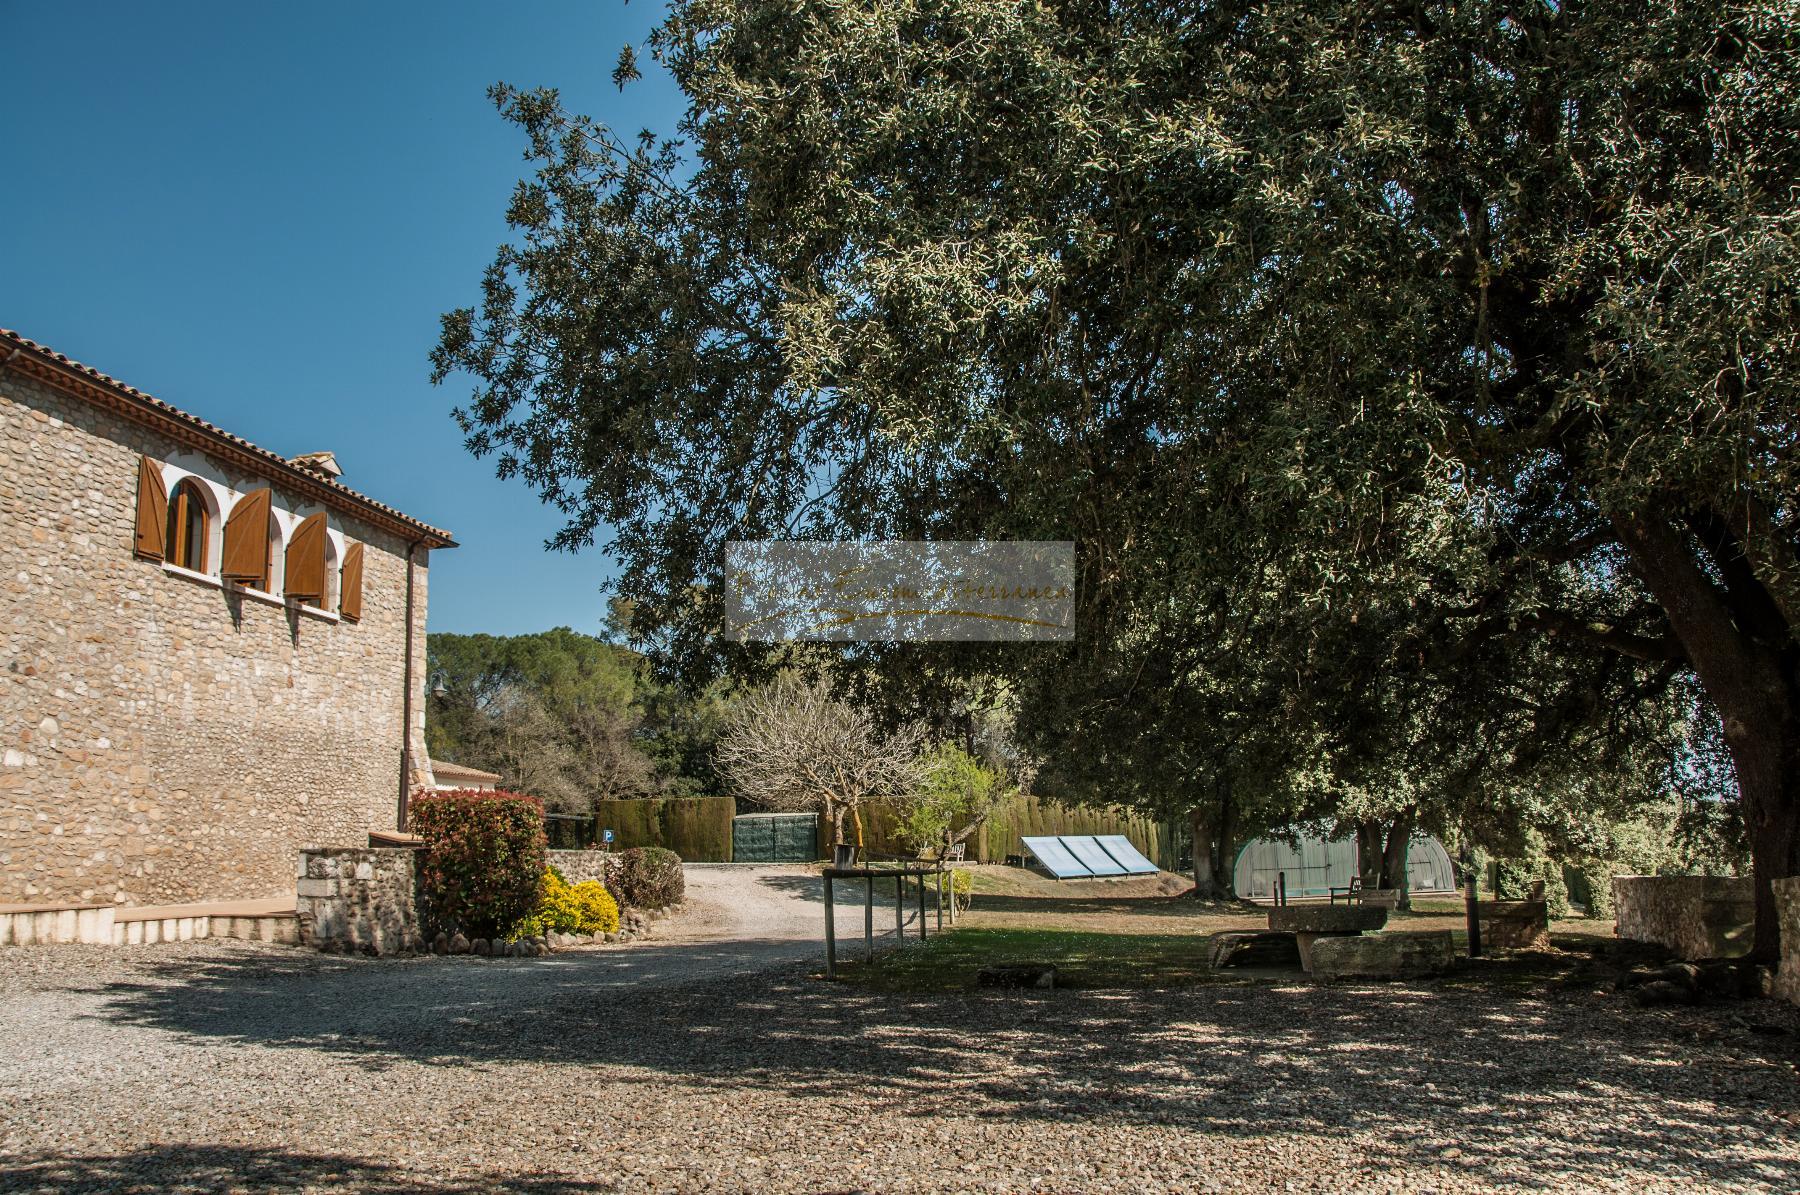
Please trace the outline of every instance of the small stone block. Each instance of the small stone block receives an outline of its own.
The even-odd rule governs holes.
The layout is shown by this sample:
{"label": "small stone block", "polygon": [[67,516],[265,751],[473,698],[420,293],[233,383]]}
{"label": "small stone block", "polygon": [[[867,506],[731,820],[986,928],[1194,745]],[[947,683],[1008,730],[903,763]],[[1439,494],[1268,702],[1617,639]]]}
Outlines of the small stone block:
{"label": "small stone block", "polygon": [[977,975],[978,985],[984,987],[1019,988],[1054,988],[1057,969],[1054,964],[1010,963],[1006,964],[991,964],[982,968]]}

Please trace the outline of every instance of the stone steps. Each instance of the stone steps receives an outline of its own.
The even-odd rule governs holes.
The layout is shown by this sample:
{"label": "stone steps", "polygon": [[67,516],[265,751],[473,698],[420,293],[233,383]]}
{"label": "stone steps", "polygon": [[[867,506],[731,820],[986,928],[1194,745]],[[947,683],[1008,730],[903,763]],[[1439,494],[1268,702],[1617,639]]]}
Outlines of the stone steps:
{"label": "stone steps", "polygon": [[37,905],[0,905],[0,945],[67,944],[88,944],[111,945],[115,931],[115,905],[70,904],[66,905],[41,904]]}
{"label": "stone steps", "polygon": [[215,938],[290,944],[299,944],[300,932],[294,899],[290,897],[264,900],[161,906],[66,905],[0,905],[0,945],[92,944],[97,945],[138,945]]}

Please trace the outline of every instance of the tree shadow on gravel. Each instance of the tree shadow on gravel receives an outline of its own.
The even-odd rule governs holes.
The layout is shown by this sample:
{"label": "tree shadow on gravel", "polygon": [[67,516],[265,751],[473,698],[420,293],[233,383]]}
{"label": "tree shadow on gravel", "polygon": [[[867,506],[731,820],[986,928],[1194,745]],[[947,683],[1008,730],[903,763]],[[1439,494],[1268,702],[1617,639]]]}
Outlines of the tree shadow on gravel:
{"label": "tree shadow on gravel", "polygon": [[616,1184],[577,1181],[549,1176],[491,1176],[472,1183],[432,1180],[382,1163],[346,1157],[268,1149],[197,1146],[157,1146],[114,1155],[53,1154],[23,1159],[9,1157],[0,1173],[0,1194],[108,1191],[114,1195],[146,1195],[163,1192],[214,1192],[228,1190],[245,1195],[272,1195],[300,1190],[324,1192],[365,1192],[371,1195],[475,1195],[480,1191],[518,1195],[567,1195],[618,1190]]}
{"label": "tree shadow on gravel", "polygon": [[[533,960],[361,960],[266,952],[145,967],[144,981],[104,987],[106,1019],[205,1038],[354,1059],[364,1066],[553,1064],[582,1069],[581,1083],[623,1086],[678,1078],[701,1098],[755,1089],[871,1107],[870,1115],[966,1117],[1161,1126],[1238,1137],[1284,1135],[1330,1146],[1354,1131],[1369,1167],[1439,1169],[1464,1182],[1540,1188],[1614,1180],[1622,1173],[1789,1190],[1800,1187],[1800,1151],[1786,1115],[1800,1103],[1800,1011],[1770,1002],[1712,1008],[1640,1010],[1590,987],[1540,984],[1528,993],[1469,983],[1327,986],[1296,982],[1170,990],[878,994],[823,983],[799,964],[756,975],[730,973],[751,943],[644,947]],[[698,951],[709,955],[718,973],[683,980]]]}

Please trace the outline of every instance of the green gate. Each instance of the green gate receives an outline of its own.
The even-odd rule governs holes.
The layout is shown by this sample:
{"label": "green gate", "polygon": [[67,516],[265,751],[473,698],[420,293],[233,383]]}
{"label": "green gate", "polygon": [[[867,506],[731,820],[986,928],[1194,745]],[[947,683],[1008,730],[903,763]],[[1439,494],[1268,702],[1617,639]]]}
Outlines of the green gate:
{"label": "green gate", "polygon": [[741,863],[808,863],[818,859],[818,817],[812,814],[753,814],[734,817],[732,824],[732,860]]}

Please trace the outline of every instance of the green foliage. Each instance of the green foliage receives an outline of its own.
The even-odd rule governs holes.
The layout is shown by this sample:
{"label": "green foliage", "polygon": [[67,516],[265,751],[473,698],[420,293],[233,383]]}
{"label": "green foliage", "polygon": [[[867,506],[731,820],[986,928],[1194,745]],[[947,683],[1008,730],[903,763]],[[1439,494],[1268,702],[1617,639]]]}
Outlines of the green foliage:
{"label": "green foliage", "polygon": [[685,881],[680,858],[671,851],[657,847],[637,847],[617,853],[615,866],[609,870],[608,881],[620,905],[648,910],[662,909],[681,902],[685,891]]}
{"label": "green foliage", "polygon": [[511,936],[540,936],[549,932],[590,935],[617,932],[620,923],[619,908],[612,894],[598,881],[585,881],[571,886],[556,867],[547,867],[543,875],[538,906],[533,914],[521,920]]}
{"label": "green foliage", "polygon": [[1794,654],[1800,641],[1800,439],[1796,441],[1800,142],[1785,98],[1800,91],[1790,11],[1780,4],[1536,5],[1432,2],[1380,11],[1344,0],[1281,0],[1256,6],[905,4],[825,5],[676,0],[649,44],[689,101],[676,141],[625,140],[560,108],[554,92],[494,91],[538,165],[516,192],[480,305],[446,315],[434,366],[475,380],[460,417],[470,445],[565,511],[564,548],[609,530],[634,631],[695,677],[765,659],[718,639],[722,541],[763,536],[1073,538],[1082,552],[1076,644],[1015,653],[860,649],[852,657],[931,670],[1002,669],[1016,682],[1023,735],[1046,756],[1047,791],[1256,828],[1310,815],[1375,820],[1415,807],[1423,829],[1455,825],[1505,851],[1529,828],[1551,839],[1669,792],[1695,727],[1727,714],[1746,798],[1762,877],[1800,872]]}
{"label": "green foliage", "polygon": [[428,673],[432,679],[427,718],[428,745],[434,757],[497,771],[507,785],[543,797],[554,809],[587,812],[598,802],[668,791],[678,795],[716,791],[708,757],[723,696],[716,690],[692,700],[679,688],[653,681],[636,652],[565,628],[512,637],[437,633],[428,636]]}
{"label": "green foliage", "polygon": [[410,829],[425,841],[419,881],[432,921],[474,937],[494,937],[530,915],[537,905],[545,867],[545,842],[541,801],[514,793],[465,790],[416,796],[410,807]]}
{"label": "green foliage", "polygon": [[1747,874],[1749,865],[1742,824],[1734,806],[1707,800],[1683,809],[1671,802],[1652,804],[1626,820],[1599,824],[1583,843],[1583,850],[1570,861],[1576,895],[1586,899],[1591,916],[1609,918],[1613,915],[1612,877],[1618,875]]}
{"label": "green foliage", "polygon": [[916,849],[927,850],[947,846],[965,838],[1003,802],[1018,794],[1016,788],[1008,783],[1006,777],[955,744],[943,744],[926,754],[922,781],[916,798],[900,807],[896,829],[897,837]]}
{"label": "green foliage", "polygon": [[1528,843],[1528,853],[1520,857],[1496,859],[1495,897],[1502,900],[1528,900],[1532,883],[1542,880],[1549,916],[1553,919],[1566,918],[1570,913],[1570,895],[1565,882],[1563,863],[1551,858],[1544,848],[1541,838],[1533,835]]}

